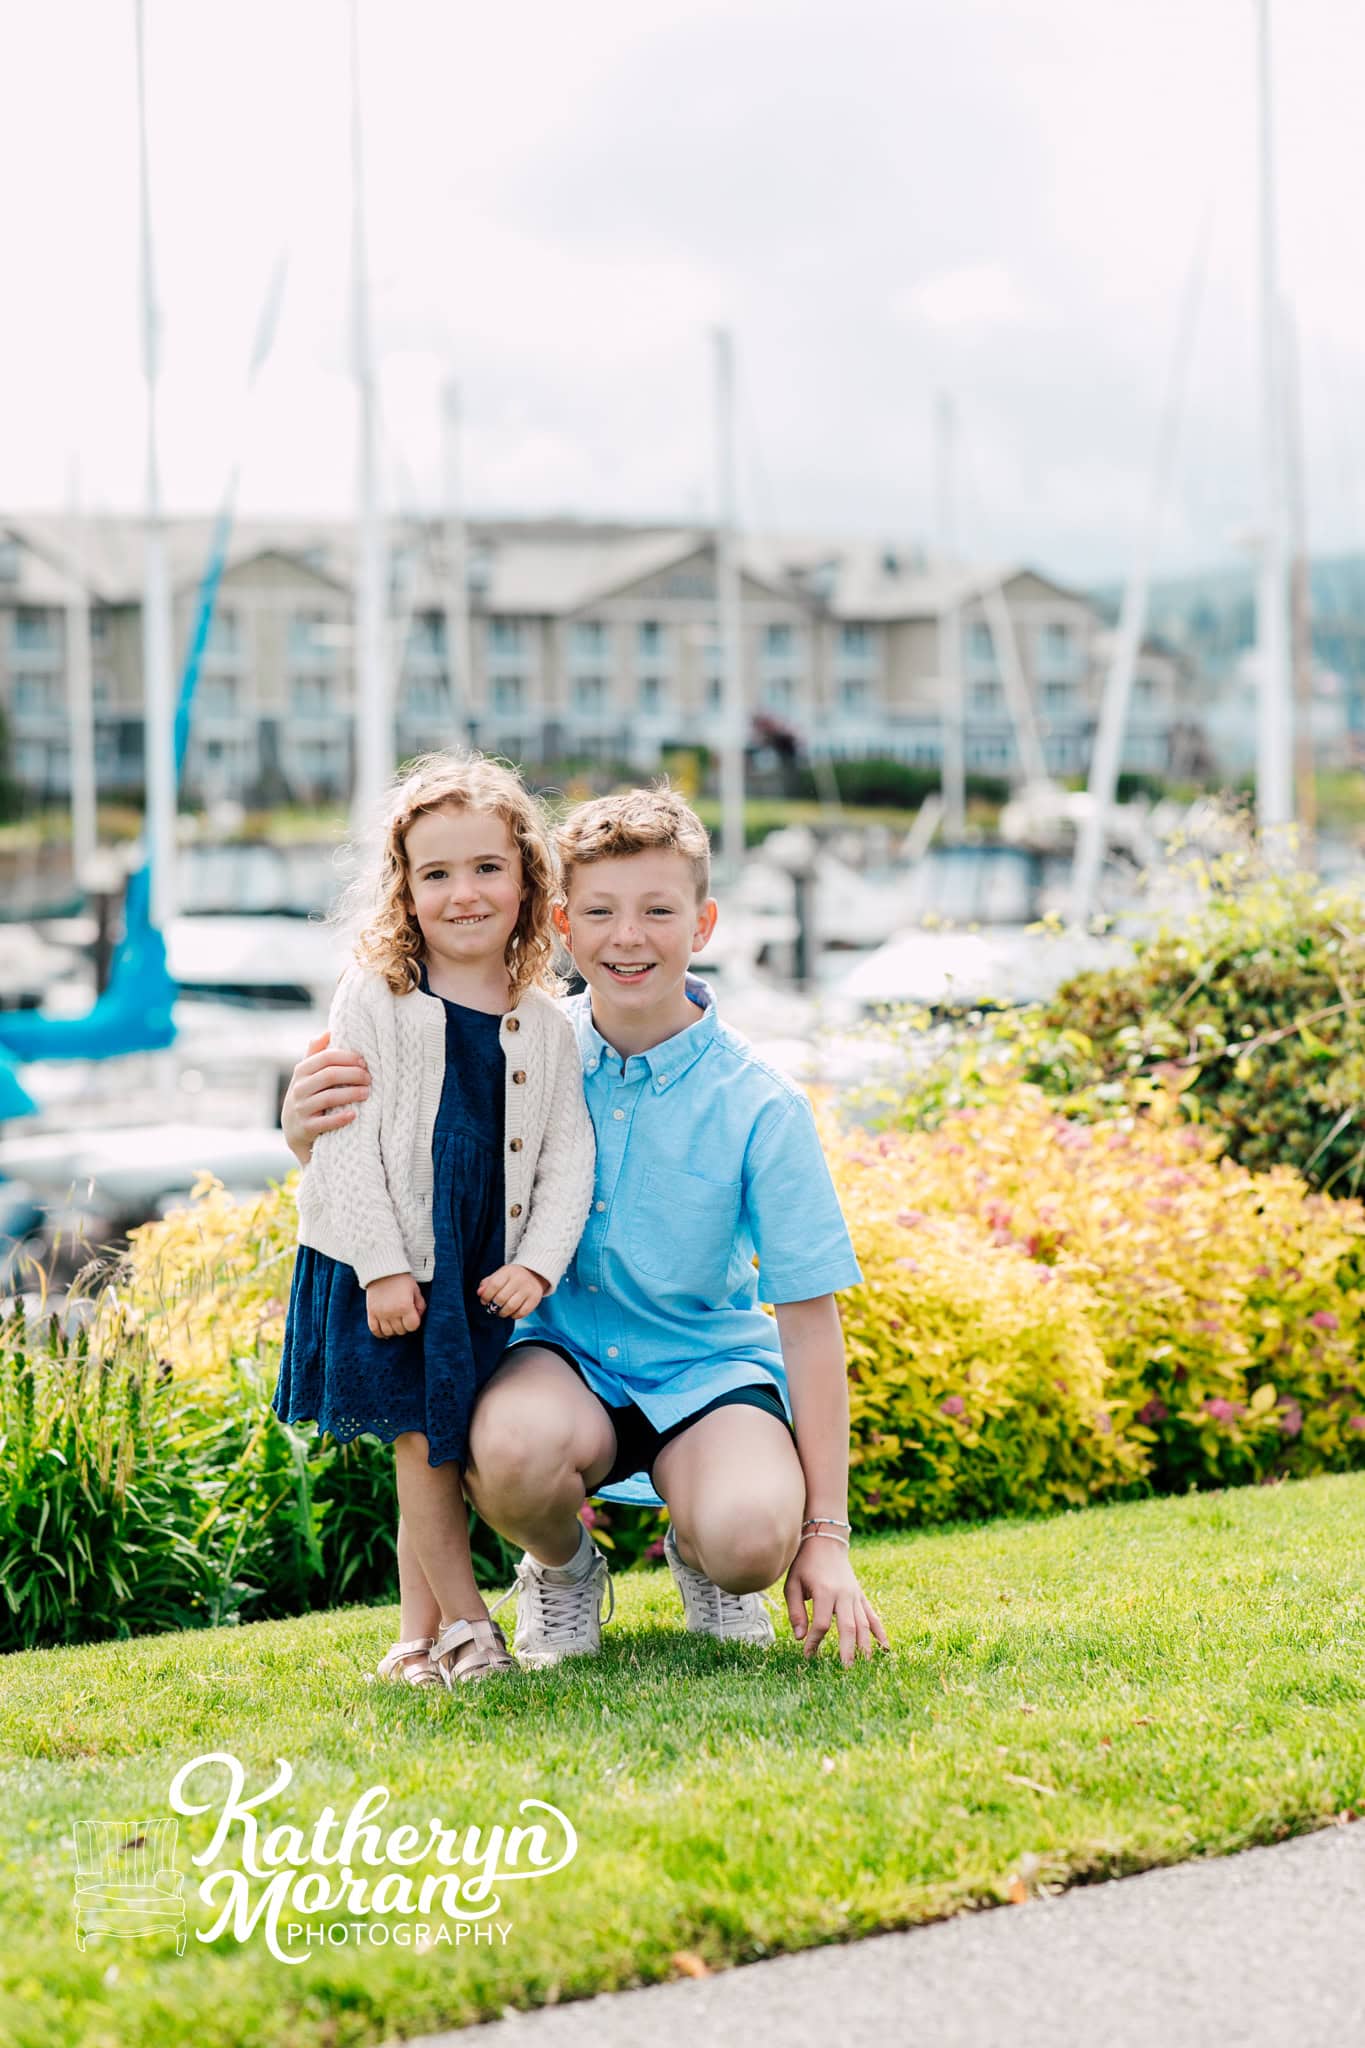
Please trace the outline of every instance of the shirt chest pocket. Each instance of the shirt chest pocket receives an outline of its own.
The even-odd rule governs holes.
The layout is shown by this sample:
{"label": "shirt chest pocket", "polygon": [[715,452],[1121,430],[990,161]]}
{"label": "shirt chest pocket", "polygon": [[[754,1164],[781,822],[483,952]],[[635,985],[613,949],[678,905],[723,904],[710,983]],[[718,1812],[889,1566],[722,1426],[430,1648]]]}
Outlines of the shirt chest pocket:
{"label": "shirt chest pocket", "polygon": [[627,1238],[632,1264],[649,1279],[673,1281],[675,1291],[715,1300],[724,1293],[738,1224],[741,1191],[739,1182],[712,1181],[684,1171],[647,1171],[631,1209]]}

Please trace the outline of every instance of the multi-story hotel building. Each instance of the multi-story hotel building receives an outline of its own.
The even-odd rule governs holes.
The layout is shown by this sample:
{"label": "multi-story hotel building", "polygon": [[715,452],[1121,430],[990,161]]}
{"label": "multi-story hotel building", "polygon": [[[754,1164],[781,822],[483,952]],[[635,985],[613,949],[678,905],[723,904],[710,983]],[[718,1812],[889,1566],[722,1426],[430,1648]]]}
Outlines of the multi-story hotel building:
{"label": "multi-story hotel building", "polygon": [[[465,741],[535,766],[593,757],[648,772],[670,745],[719,744],[722,722],[715,551],[708,531],[563,520],[473,522],[465,549],[467,635],[456,627],[441,529],[431,522],[397,521],[390,532],[392,666],[397,755]],[[749,715],[788,730],[808,754],[894,757],[931,766],[942,758],[946,632],[955,631],[967,770],[1016,777],[1021,767],[1007,692],[1007,661],[1024,681],[1049,771],[1065,778],[1086,771],[1103,677],[1104,621],[1086,597],[1028,569],[931,568],[914,548],[755,538],[742,547],[742,676]],[[355,720],[352,624],[355,551],[352,530],[339,522],[240,520],[223,574],[194,702],[187,782],[199,795],[307,803],[344,797],[350,786]],[[0,516],[0,690],[13,776],[30,795],[59,798],[69,786],[67,607],[77,588],[89,606],[100,791],[134,791],[142,786],[141,535],[135,519]],[[1141,665],[1125,766],[1161,774],[1191,710],[1178,665],[1164,654]],[[210,521],[185,517],[168,524],[176,651],[188,648],[210,541]],[[1002,602],[1013,647],[999,645]]]}

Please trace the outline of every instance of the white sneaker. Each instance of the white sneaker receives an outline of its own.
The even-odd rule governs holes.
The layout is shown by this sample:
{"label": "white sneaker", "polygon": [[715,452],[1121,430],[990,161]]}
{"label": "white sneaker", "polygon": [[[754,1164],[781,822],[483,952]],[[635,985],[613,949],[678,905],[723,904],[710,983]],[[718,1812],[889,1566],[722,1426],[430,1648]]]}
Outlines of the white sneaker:
{"label": "white sneaker", "polygon": [[687,1630],[720,1639],[769,1646],[775,1642],[775,1632],[763,1594],[756,1592],[740,1594],[725,1591],[700,1571],[681,1560],[671,1524],[664,1542],[665,1557],[682,1598]]}
{"label": "white sneaker", "polygon": [[[513,1649],[517,1662],[529,1669],[549,1668],[567,1657],[597,1654],[601,1647],[601,1626],[614,1613],[614,1589],[604,1554],[592,1544],[593,1561],[587,1576],[573,1583],[560,1583],[546,1578],[546,1568],[526,1552],[515,1573],[516,1590],[519,1595]],[[605,1616],[601,1612],[603,1590],[609,1599]]]}

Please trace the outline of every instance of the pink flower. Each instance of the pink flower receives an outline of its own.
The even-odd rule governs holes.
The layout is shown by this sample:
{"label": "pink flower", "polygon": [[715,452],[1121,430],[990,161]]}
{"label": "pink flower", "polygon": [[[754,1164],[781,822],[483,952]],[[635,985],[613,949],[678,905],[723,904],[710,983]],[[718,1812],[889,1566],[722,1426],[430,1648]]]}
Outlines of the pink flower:
{"label": "pink flower", "polygon": [[1112,1434],[1112,1420],[1108,1414],[1101,1412],[1094,1417],[1094,1425],[1097,1431],[1102,1434]]}
{"label": "pink flower", "polygon": [[911,1209],[907,1209],[897,1213],[896,1221],[899,1225],[908,1229],[918,1226],[924,1219],[925,1212]]}
{"label": "pink flower", "polygon": [[881,1504],[882,1495],[879,1489],[871,1489],[866,1492],[864,1498],[867,1505],[874,1506]]}
{"label": "pink flower", "polygon": [[1348,1428],[1356,1430],[1365,1430],[1365,1415],[1357,1415],[1348,1418],[1347,1423]]}
{"label": "pink flower", "polygon": [[1310,1324],[1315,1327],[1330,1331],[1336,1331],[1339,1327],[1339,1318],[1333,1311],[1323,1309],[1314,1313],[1309,1317]]}
{"label": "pink flower", "polygon": [[1166,1405],[1159,1398],[1153,1397],[1137,1413],[1136,1420],[1141,1424],[1149,1427],[1157,1425],[1166,1418],[1169,1412]]}
{"label": "pink flower", "polygon": [[648,1545],[643,1553],[644,1557],[655,1560],[661,1560],[665,1555],[664,1539],[660,1538]]}
{"label": "pink flower", "polygon": [[585,1500],[579,1510],[579,1519],[586,1528],[590,1530],[597,1525],[598,1517],[597,1512],[589,1501]]}
{"label": "pink flower", "polygon": [[1239,1411],[1238,1405],[1224,1398],[1212,1397],[1205,1400],[1204,1407],[1209,1416],[1219,1421],[1228,1422],[1234,1421]]}
{"label": "pink flower", "polygon": [[962,1397],[955,1395],[949,1395],[940,1404],[941,1413],[947,1416],[961,1416],[965,1411],[965,1402]]}
{"label": "pink flower", "polygon": [[1296,1401],[1287,1400],[1283,1403],[1279,1421],[1281,1432],[1287,1436],[1294,1437],[1302,1432],[1302,1408]]}

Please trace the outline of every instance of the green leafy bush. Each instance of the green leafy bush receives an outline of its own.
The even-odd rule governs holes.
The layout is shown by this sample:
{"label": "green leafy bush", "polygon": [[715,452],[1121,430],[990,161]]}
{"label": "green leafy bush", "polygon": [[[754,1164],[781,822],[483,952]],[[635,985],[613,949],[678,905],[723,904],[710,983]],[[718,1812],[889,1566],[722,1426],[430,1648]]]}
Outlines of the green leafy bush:
{"label": "green leafy bush", "polygon": [[1292,1165],[1320,1189],[1355,1194],[1365,1183],[1365,904],[1357,893],[1325,884],[1309,874],[1257,872],[1244,854],[1202,871],[1204,906],[1193,919],[1138,943],[1131,968],[1079,976],[1065,984],[1037,1018],[1041,1034],[1071,1033],[1077,1069],[1059,1072],[1051,1059],[1024,1060],[1023,1073],[1048,1085],[1110,1085],[1169,1074],[1182,1085],[1186,1111],[1219,1132],[1230,1157],[1255,1170]]}

